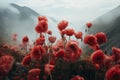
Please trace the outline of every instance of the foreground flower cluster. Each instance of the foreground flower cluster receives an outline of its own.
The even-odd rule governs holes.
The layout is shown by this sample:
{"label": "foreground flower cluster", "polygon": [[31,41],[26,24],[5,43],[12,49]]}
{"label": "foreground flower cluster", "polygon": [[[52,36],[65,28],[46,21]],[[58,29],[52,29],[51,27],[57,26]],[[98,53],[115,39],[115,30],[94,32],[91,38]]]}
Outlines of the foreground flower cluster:
{"label": "foreground flower cluster", "polygon": [[[17,34],[13,34],[12,36],[13,42],[14,40],[14,45],[2,44],[0,46],[0,80],[120,80],[120,48],[114,47],[113,46],[112,51],[111,55],[105,51],[103,51],[100,46],[108,42],[108,38],[104,32],[99,32],[95,34],[90,34],[83,36],[83,33],[80,31],[77,32],[73,29],[68,27],[69,23],[65,20],[60,21],[57,26],[60,34],[61,38],[57,39],[57,37],[53,35],[51,30],[49,30],[48,25],[48,19],[44,16],[39,16],[37,25],[35,27],[36,34],[40,37],[36,37],[36,40],[31,45],[29,42],[29,37],[25,35],[22,39],[22,43],[18,45],[16,44],[17,40]],[[93,51],[89,56],[86,52],[86,56],[82,56],[83,52],[81,46],[78,44],[83,43],[88,46]],[[93,23],[89,22],[86,25],[86,32],[90,28],[92,28]],[[71,36],[76,38],[75,39],[71,38]]]}

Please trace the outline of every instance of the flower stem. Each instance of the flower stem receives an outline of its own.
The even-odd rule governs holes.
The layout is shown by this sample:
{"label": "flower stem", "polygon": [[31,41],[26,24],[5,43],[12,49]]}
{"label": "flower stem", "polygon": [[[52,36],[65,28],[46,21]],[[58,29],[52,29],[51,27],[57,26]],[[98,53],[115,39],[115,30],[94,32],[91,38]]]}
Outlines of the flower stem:
{"label": "flower stem", "polygon": [[[49,57],[48,60],[48,64],[50,64],[51,54],[50,56],[51,53],[50,48],[49,46],[48,53]],[[49,69],[50,76],[50,80],[54,80],[52,79],[52,75]]]}

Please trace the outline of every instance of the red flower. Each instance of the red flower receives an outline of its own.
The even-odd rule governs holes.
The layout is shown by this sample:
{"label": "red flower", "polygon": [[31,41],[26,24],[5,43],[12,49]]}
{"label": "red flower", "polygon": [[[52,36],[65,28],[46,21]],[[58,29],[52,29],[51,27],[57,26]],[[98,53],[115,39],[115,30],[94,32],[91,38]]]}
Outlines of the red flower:
{"label": "red flower", "polygon": [[31,57],[38,60],[39,58],[40,60],[45,53],[45,49],[40,45],[37,45],[36,47],[35,45],[31,52]]}
{"label": "red flower", "polygon": [[112,66],[112,62],[113,60],[111,56],[106,56],[108,55],[105,56],[104,65],[107,67],[105,68],[110,68]]}
{"label": "red flower", "polygon": [[107,42],[107,38],[105,34],[106,33],[100,32],[96,34],[95,35],[97,39],[98,44],[106,43]]}
{"label": "red flower", "polygon": [[58,29],[61,31],[67,27],[68,25],[68,21],[62,20],[58,25]]}
{"label": "red flower", "polygon": [[46,64],[44,70],[45,73],[50,75],[50,74],[54,69],[55,66],[50,64]]}
{"label": "red flower", "polygon": [[92,23],[91,22],[87,22],[87,24],[86,24],[88,28],[91,28],[92,27]]}
{"label": "red flower", "polygon": [[78,32],[74,34],[77,39],[82,39],[82,32]]}
{"label": "red flower", "polygon": [[58,39],[55,45],[56,46],[59,48],[64,48],[64,44],[63,40],[60,39],[59,41]]}
{"label": "red flower", "polygon": [[60,48],[57,46],[52,46],[52,50],[55,52],[59,51]]}
{"label": "red flower", "polygon": [[73,40],[69,40],[66,44],[65,48],[66,50],[66,56],[65,57],[70,60],[73,61],[75,61],[81,56],[82,50],[83,49],[79,48],[78,42]]}
{"label": "red flower", "polygon": [[31,62],[31,56],[30,55],[26,55],[23,59],[22,61],[22,65],[27,66],[29,66]]}
{"label": "red flower", "polygon": [[43,46],[46,52],[48,51],[49,46],[45,45],[46,46]]}
{"label": "red flower", "polygon": [[41,70],[38,68],[33,69],[29,70],[28,74],[31,75],[39,75]]}
{"label": "red flower", "polygon": [[114,47],[112,47],[112,55],[114,60],[116,61],[120,60],[120,48]]}
{"label": "red flower", "polygon": [[95,51],[100,49],[100,45],[99,44],[95,44],[97,45],[89,46]]}
{"label": "red flower", "polygon": [[50,35],[52,35],[52,31],[50,30],[49,30],[46,32]]}
{"label": "red flower", "polygon": [[79,46],[77,41],[73,40],[69,40],[66,44],[66,50],[68,50],[74,53],[77,53],[79,50]]}
{"label": "red flower", "polygon": [[75,76],[71,79],[69,80],[84,80],[84,78],[78,75]]}
{"label": "red flower", "polygon": [[106,80],[120,80],[120,65],[115,65],[117,66],[114,66],[107,71],[105,76],[106,78]]}
{"label": "red flower", "polygon": [[41,20],[48,21],[46,17],[47,16],[38,16],[38,21],[43,21]]}
{"label": "red flower", "polygon": [[24,36],[22,40],[23,43],[28,43],[29,41],[29,40],[28,36]]}
{"label": "red flower", "polygon": [[79,49],[79,52],[75,53],[70,53],[70,55],[68,55],[68,60],[72,61],[73,62],[79,59],[81,55],[81,49]]}
{"label": "red flower", "polygon": [[38,68],[34,68],[36,69],[31,69],[28,73],[28,80],[39,80],[40,71],[42,71]]}
{"label": "red flower", "polygon": [[65,34],[68,36],[72,36],[74,33],[74,29],[70,28],[66,28],[68,29],[65,29]]}
{"label": "red flower", "polygon": [[46,21],[42,20],[42,22],[41,20],[35,28],[36,32],[39,33],[46,32],[48,29],[48,23]]}
{"label": "red flower", "polygon": [[60,49],[55,55],[56,57],[61,58],[65,57],[65,53],[66,54],[64,49]]}
{"label": "red flower", "polygon": [[45,38],[41,38],[43,37],[36,39],[36,45],[43,45],[45,41]]}
{"label": "red flower", "polygon": [[51,36],[47,39],[52,43],[54,43],[56,41],[56,37],[55,36]]}
{"label": "red flower", "polygon": [[102,50],[96,50],[98,51],[94,51],[91,55],[91,59],[94,64],[102,64],[104,62],[105,56],[105,55]]}
{"label": "red flower", "polygon": [[65,35],[66,34],[66,30],[61,30],[60,33],[61,35]]}
{"label": "red flower", "polygon": [[87,35],[89,36],[85,36],[84,39],[84,43],[89,45],[92,46],[97,44],[97,38],[93,35]]}
{"label": "red flower", "polygon": [[74,33],[74,29],[70,28],[66,28],[68,29],[65,29],[65,34],[68,36],[72,36]]}
{"label": "red flower", "polygon": [[13,57],[9,55],[5,55],[1,57],[0,58],[0,75],[4,75],[3,76],[7,74],[8,74],[11,69],[13,65],[14,61]]}

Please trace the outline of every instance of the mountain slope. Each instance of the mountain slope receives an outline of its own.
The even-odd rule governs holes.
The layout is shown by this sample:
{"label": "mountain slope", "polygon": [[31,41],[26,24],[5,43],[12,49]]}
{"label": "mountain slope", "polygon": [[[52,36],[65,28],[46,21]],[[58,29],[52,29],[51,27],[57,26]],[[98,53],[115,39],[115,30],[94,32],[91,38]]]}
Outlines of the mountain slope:
{"label": "mountain slope", "polygon": [[[31,39],[31,40],[35,39],[36,31],[35,33],[34,28],[37,23],[37,17],[42,14],[39,14],[33,10],[29,8],[24,6],[20,6],[15,4],[10,4],[8,8],[1,9],[0,7],[0,40],[4,39],[6,40],[4,41],[11,42],[11,35],[14,33],[18,33],[19,40],[19,42],[24,35],[28,35]],[[58,21],[53,18],[48,16],[49,23],[50,29],[54,28],[55,25],[56,27],[56,22]]]}
{"label": "mountain slope", "polygon": [[95,20],[93,22],[93,26],[91,29],[90,28],[88,33],[90,34],[94,34],[98,32],[105,32],[109,40],[107,43],[102,45],[101,47],[102,49],[107,51],[109,54],[111,51],[112,46],[120,47],[120,6],[119,6],[114,9],[101,16]]}

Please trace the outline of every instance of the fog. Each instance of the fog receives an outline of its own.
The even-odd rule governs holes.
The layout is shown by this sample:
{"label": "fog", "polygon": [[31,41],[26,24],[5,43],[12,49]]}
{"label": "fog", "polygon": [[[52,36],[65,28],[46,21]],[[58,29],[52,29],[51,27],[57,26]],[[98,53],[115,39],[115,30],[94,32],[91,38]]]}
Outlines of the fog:
{"label": "fog", "polygon": [[[18,35],[18,42],[21,42],[22,37],[26,35],[29,37],[31,42],[36,39],[36,33],[34,29],[37,23],[37,15],[43,15],[39,13],[39,14],[35,12],[29,8],[27,8],[23,6],[19,6],[17,5],[16,7],[9,4],[3,2],[4,4],[5,5],[0,5],[0,37],[2,40],[3,38],[5,42],[11,43],[12,39],[11,37],[13,33],[17,33]],[[87,34],[94,34],[98,32],[105,32],[107,35],[109,39],[109,42],[107,44],[103,45],[102,44],[103,48],[107,49],[111,49],[112,46],[116,46],[120,47],[118,44],[120,44],[120,42],[118,42],[120,35],[119,33],[120,29],[120,23],[119,25],[120,19],[120,6],[119,6],[114,9],[112,9],[104,14],[99,16],[90,22],[94,23],[93,24],[93,27],[89,29]],[[58,38],[60,37],[59,33],[57,29],[57,25],[60,20],[58,20],[48,15],[46,15],[48,18],[49,29],[53,31],[53,35],[57,36]],[[75,29],[75,31],[82,31],[85,35],[85,30],[86,26],[85,23],[81,23],[84,24],[81,26],[73,24],[75,23],[69,22],[69,26],[67,27],[71,27]],[[86,49],[86,46],[85,47]]]}

